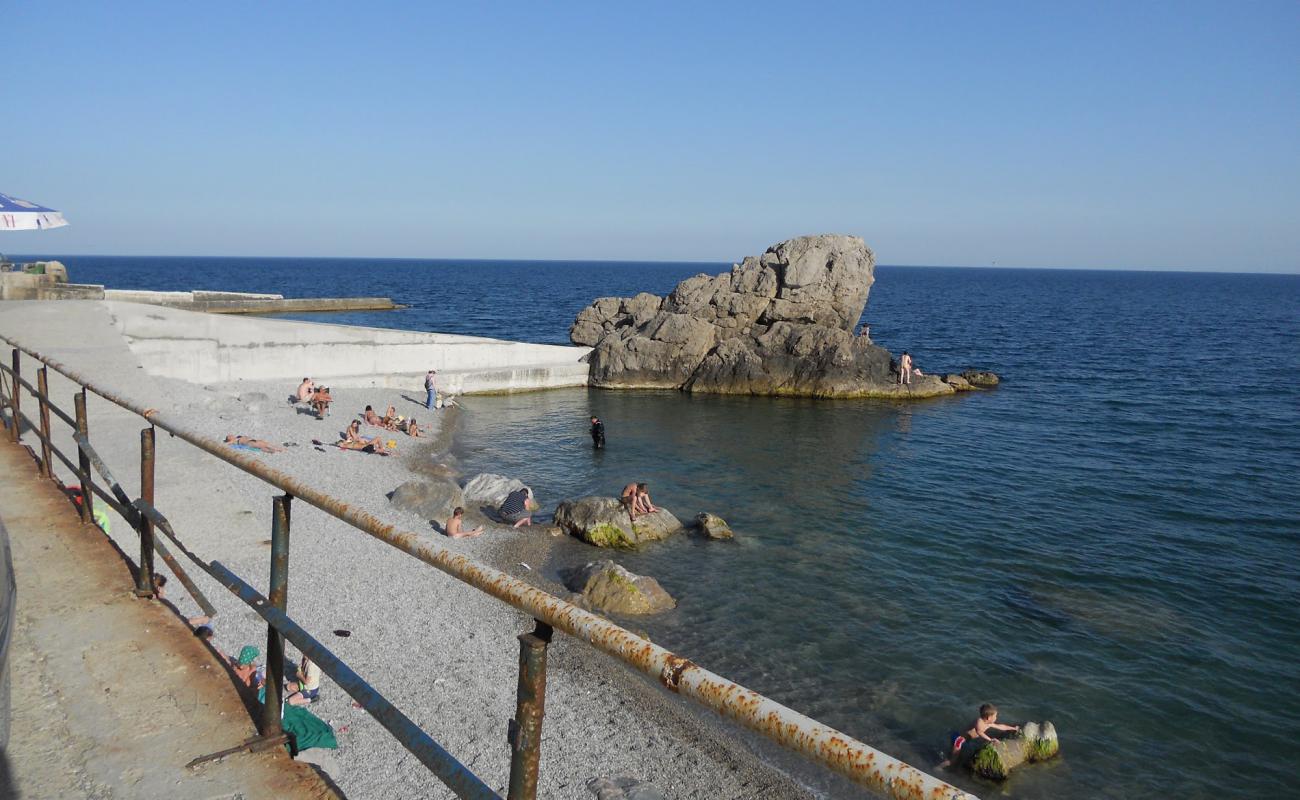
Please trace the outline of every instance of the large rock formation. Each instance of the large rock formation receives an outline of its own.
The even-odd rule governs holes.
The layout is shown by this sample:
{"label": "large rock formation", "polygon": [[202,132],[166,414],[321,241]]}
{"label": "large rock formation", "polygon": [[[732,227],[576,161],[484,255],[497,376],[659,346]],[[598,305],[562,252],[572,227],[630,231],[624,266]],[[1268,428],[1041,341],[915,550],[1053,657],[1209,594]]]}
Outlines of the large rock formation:
{"label": "large rock formation", "polygon": [[414,513],[424,518],[441,522],[449,517],[453,509],[464,504],[465,498],[460,487],[451,481],[439,480],[421,481],[417,480],[404,482],[389,495],[390,503],[396,508]]}
{"label": "large rock formation", "polygon": [[645,542],[662,540],[683,530],[682,524],[674,515],[662,508],[651,514],[638,515],[634,523],[630,518],[628,511],[617,498],[591,496],[560,503],[554,514],[555,524],[569,534],[595,546],[618,549],[633,549]]}
{"label": "large rock formation", "polygon": [[734,394],[828,396],[929,396],[952,393],[954,389],[935,376],[916,377],[909,386],[898,386],[890,354],[853,330],[865,306],[874,277],[874,255],[861,239],[837,234],[795,238],[770,247],[761,257],[747,257],[729,272],[716,276],[698,275],[681,282],[666,298],[644,293],[628,298],[600,298],[578,315],[569,333],[573,343],[595,347],[589,358],[591,384],[609,388],[678,388],[694,392]]}

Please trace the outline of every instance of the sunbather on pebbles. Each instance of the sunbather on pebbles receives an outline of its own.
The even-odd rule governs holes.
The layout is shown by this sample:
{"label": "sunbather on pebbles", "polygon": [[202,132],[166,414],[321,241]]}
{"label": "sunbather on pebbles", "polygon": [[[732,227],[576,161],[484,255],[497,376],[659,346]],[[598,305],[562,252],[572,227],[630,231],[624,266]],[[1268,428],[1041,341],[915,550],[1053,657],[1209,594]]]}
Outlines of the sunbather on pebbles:
{"label": "sunbather on pebbles", "polygon": [[355,420],[350,423],[341,440],[337,442],[336,446],[342,449],[356,450],[366,452],[371,452],[383,455],[390,455],[380,437],[367,438],[360,434],[360,422]]}
{"label": "sunbather on pebbles", "polygon": [[284,452],[286,448],[277,446],[264,440],[252,438],[247,436],[239,435],[227,435],[225,438],[225,443],[237,449],[252,450],[270,453]]}

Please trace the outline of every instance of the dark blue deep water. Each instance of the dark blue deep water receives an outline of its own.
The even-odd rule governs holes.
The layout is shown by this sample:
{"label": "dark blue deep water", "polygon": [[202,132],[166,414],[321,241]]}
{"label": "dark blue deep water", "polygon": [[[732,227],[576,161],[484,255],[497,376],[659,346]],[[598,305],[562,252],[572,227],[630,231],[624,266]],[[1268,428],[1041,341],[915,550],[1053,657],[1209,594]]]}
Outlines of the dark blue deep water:
{"label": "dark blue deep water", "polygon": [[[1006,379],[996,391],[915,403],[700,397],[668,393],[571,390],[465,401],[465,466],[521,476],[547,503],[588,493],[613,494],[629,478],[649,481],[656,501],[686,517],[706,508],[727,518],[741,537],[736,544],[706,544],[683,537],[623,558],[629,569],[654,575],[681,601],[678,610],[643,625],[657,641],[920,766],[933,768],[948,730],[970,719],[979,702],[998,702],[1005,720],[1052,719],[1062,735],[1063,759],[1024,769],[1002,788],[948,776],[985,798],[1273,797],[1291,794],[1300,782],[1300,699],[1300,276],[880,267],[865,317],[877,342],[896,352],[908,348],[925,371],[987,366]],[[65,257],[75,280],[128,288],[272,291],[291,296],[385,294],[413,307],[406,311],[305,318],[560,343],[575,313],[597,296],[668,291],[682,277],[727,265],[275,259],[123,259]],[[594,455],[586,445],[585,418],[592,412],[607,420],[610,449]],[[564,543],[551,569],[589,556],[580,546]]]}

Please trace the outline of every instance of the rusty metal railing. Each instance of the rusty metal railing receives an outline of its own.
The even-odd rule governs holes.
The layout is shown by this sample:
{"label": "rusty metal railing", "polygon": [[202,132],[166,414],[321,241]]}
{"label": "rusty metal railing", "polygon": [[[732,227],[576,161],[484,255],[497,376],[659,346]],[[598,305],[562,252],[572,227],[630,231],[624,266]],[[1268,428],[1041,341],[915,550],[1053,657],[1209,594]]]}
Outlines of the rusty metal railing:
{"label": "rusty metal railing", "polygon": [[[16,389],[19,384],[34,391],[20,376],[19,351],[79,384],[77,427],[85,438],[84,392],[88,390],[143,417],[155,426],[287,493],[274,506],[270,597],[266,599],[217,562],[206,563],[187,550],[151,502],[134,501],[137,520],[149,520],[192,561],[255,610],[268,624],[268,654],[286,638],[315,662],[456,793],[464,798],[496,795],[285,614],[289,541],[289,498],[297,498],[535,618],[536,630],[520,635],[520,665],[517,712],[508,729],[512,750],[509,799],[535,798],[540,758],[540,736],[544,705],[546,650],[555,630],[570,635],[656,679],[665,689],[690,699],[855,782],[899,800],[976,800],[973,796],[876,749],[698,665],[611,622],[500,571],[481,564],[415,532],[401,529],[187,426],[179,416],[161,413],[113,390],[98,386],[88,376],[0,335],[13,349],[13,368],[0,367],[14,378],[15,390],[9,401],[15,441],[22,416]],[[262,735],[278,734],[278,717],[267,712]],[[278,707],[269,689],[282,675],[268,675],[267,709]],[[90,471],[88,466],[81,472],[84,487]]]}

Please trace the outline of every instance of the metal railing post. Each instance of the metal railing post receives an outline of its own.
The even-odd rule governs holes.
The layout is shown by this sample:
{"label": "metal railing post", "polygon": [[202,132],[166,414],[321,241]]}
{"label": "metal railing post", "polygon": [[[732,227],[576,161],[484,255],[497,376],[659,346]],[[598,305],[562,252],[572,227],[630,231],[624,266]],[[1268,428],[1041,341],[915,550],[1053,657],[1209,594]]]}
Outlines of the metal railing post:
{"label": "metal railing post", "polygon": [[[138,531],[140,538],[140,555],[136,579],[135,594],[139,597],[147,597],[153,595],[154,555],[154,528],[152,520],[145,514],[138,514]],[[140,498],[150,506],[154,506],[155,448],[155,432],[153,426],[140,430],[141,455]]]}
{"label": "metal railing post", "polygon": [[516,715],[510,724],[511,765],[507,800],[536,800],[546,680],[547,647],[554,631],[550,625],[537,620],[534,632],[519,635],[520,649]]}
{"label": "metal railing post", "polygon": [[12,351],[12,394],[11,399],[12,425],[10,431],[11,442],[20,442],[21,417],[20,412],[20,395],[21,385],[19,381],[20,377],[20,351],[15,347]]}
{"label": "metal railing post", "polygon": [[[81,520],[83,524],[89,524],[93,522],[93,494],[90,456],[78,447],[78,454],[79,474],[82,497],[82,502],[80,506]],[[77,423],[77,432],[88,440],[88,423],[86,405],[86,393],[83,387],[74,397],[75,414]]]}
{"label": "metal railing post", "polygon": [[[272,541],[270,580],[268,598],[270,604],[282,612],[287,612],[287,597],[289,566],[290,524],[290,507],[292,496],[287,494],[273,498]],[[266,653],[266,676],[262,731],[263,737],[276,735],[281,732],[281,705],[284,682],[284,638],[273,625],[268,624],[268,633]]]}
{"label": "metal railing post", "polygon": [[42,453],[42,467],[41,472],[44,477],[52,478],[54,474],[52,463],[52,453],[49,404],[48,397],[48,386],[47,367],[41,366],[37,372],[38,399]]}

